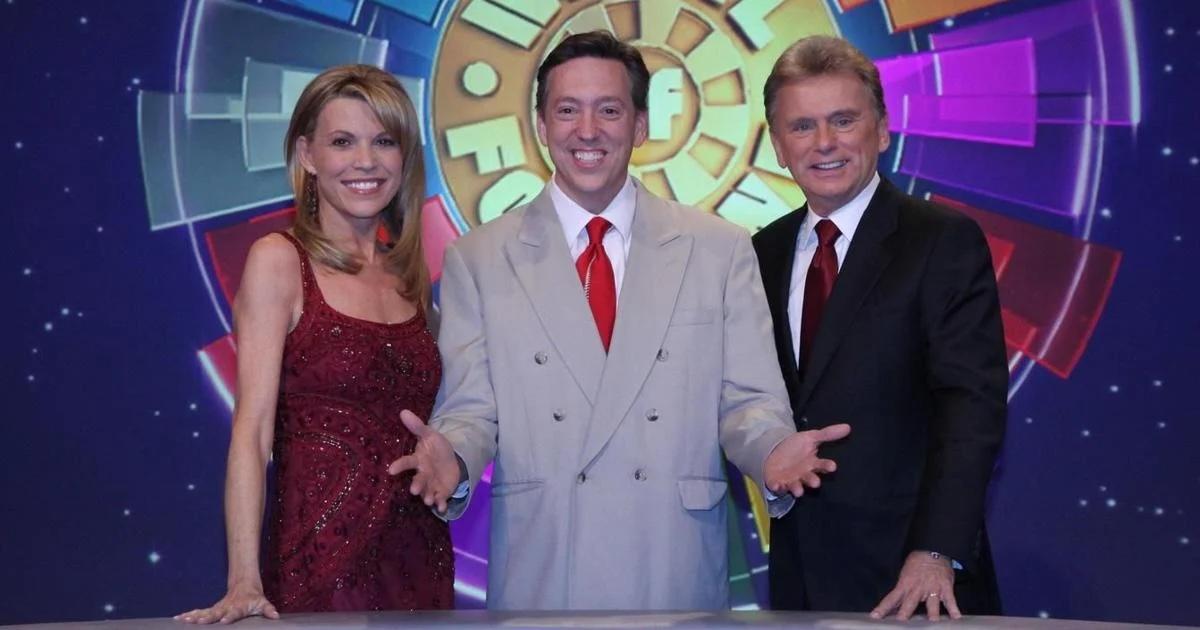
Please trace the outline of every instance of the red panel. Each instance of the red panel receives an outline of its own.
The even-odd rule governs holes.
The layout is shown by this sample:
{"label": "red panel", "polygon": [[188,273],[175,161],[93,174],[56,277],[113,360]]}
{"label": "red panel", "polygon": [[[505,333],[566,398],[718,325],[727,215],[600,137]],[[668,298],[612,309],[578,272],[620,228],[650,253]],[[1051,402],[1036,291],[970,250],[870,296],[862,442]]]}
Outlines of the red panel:
{"label": "red panel", "polygon": [[229,334],[214,341],[199,352],[212,368],[209,373],[214,385],[226,401],[232,403],[233,394],[236,390],[236,348],[233,335]]}
{"label": "red panel", "polygon": [[228,304],[231,304],[241,280],[248,251],[253,242],[269,233],[286,229],[291,226],[295,208],[287,208],[282,210],[259,216],[245,222],[207,232],[205,236],[213,269]]}
{"label": "red panel", "polygon": [[1007,309],[1001,308],[1006,345],[1011,351],[1015,351],[1030,355],[1030,345],[1037,337],[1038,329],[1019,315]]}
{"label": "red panel", "polygon": [[895,31],[903,31],[982,8],[1000,3],[1007,0],[883,0],[890,21]]}
{"label": "red panel", "polygon": [[444,254],[447,245],[458,237],[460,233],[457,227],[450,218],[445,203],[440,195],[435,195],[427,199],[422,208],[422,243],[423,251],[432,282],[436,282],[440,279]]}
{"label": "red panel", "polygon": [[957,209],[976,220],[987,235],[990,247],[1005,241],[1013,246],[1007,253],[993,249],[993,260],[1001,261],[996,264],[1001,303],[1005,311],[1006,341],[1060,377],[1067,378],[1081,358],[1109,296],[1122,256],[1117,250],[960,203],[944,197],[933,196],[935,202]]}
{"label": "red panel", "polygon": [[986,238],[992,256],[995,273],[998,279],[1003,277],[1005,269],[1012,258],[1015,248],[1015,244],[1011,242],[989,234]]}

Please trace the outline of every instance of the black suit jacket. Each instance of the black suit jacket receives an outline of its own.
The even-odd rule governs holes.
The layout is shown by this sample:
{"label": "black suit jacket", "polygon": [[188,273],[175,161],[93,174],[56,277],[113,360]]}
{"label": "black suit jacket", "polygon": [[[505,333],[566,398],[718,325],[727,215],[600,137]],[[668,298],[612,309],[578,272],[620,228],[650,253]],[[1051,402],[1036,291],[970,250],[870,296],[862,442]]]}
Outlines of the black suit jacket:
{"label": "black suit jacket", "polygon": [[809,366],[802,375],[795,362],[788,313],[788,294],[798,233],[807,209],[802,207],[767,226],[753,238],[774,323],[777,352],[798,429],[813,429],[844,422],[853,427],[849,438],[822,448],[822,455],[836,460],[839,471],[825,477],[820,489],[806,494],[786,517],[771,523],[770,585],[773,608],[868,611],[895,585],[903,560],[912,549],[938,551],[965,565],[956,575],[956,596],[964,614],[999,614],[1000,606],[984,525],[985,495],[1005,429],[1008,372],[995,279],[989,251],[981,229],[966,216],[908,196],[883,179],[857,227],[831,294],[813,344]]}

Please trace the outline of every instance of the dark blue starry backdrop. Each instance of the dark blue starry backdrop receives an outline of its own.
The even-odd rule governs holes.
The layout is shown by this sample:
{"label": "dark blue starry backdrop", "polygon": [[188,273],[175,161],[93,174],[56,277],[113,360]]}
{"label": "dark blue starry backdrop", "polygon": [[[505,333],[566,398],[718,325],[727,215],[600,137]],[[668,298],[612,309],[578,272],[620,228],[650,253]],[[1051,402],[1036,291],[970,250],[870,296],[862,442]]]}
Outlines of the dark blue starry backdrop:
{"label": "dark blue starry backdrop", "polygon": [[[564,2],[551,14],[509,0],[129,0],[0,0],[0,154],[6,245],[0,248],[0,383],[4,392],[0,556],[0,623],[164,616],[212,602],[224,591],[225,569],[221,499],[232,399],[233,350],[229,306],[249,242],[286,222],[289,196],[279,143],[298,90],[325,66],[353,61],[380,65],[400,77],[422,116],[428,176],[426,243],[432,251],[506,205],[478,195],[503,175],[515,204],[539,185],[536,146],[502,146],[503,126],[482,132],[453,124],[528,119],[529,70],[570,15],[629,9],[630,2]],[[988,236],[1000,285],[1011,371],[1009,432],[990,496],[988,522],[1007,614],[1200,625],[1200,426],[1197,422],[1200,215],[1193,200],[1200,178],[1200,3],[1170,0],[1009,0],[920,3],[800,0],[754,3],[671,0],[682,14],[707,23],[751,69],[804,32],[837,32],[859,45],[880,64],[894,136],[879,169],[912,194],[936,199],[976,217]],[[786,178],[747,152],[699,203],[749,227],[787,210]],[[486,588],[486,500],[454,528],[460,606],[480,607]],[[735,606],[763,605],[764,555],[753,512],[741,501],[731,568]],[[500,45],[505,55],[470,56]]]}

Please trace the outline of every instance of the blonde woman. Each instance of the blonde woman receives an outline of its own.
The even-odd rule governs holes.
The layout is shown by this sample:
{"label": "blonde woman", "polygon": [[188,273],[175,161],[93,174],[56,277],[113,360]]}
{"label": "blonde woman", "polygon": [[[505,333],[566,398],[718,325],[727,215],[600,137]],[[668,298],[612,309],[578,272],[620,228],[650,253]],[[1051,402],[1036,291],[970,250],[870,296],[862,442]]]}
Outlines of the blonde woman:
{"label": "blonde woman", "polygon": [[[280,612],[450,608],[453,604],[453,554],[447,525],[407,489],[410,477],[394,478],[386,473],[388,463],[414,449],[415,438],[400,418],[402,409],[429,416],[441,376],[440,356],[426,322],[431,288],[420,241],[424,176],[418,121],[409,99],[394,76],[371,66],[355,65],[329,69],[310,82],[297,102],[286,138],[286,154],[298,211],[291,230],[264,236],[252,246],[234,308],[238,356],[238,390],[228,462],[225,502],[229,568],[227,594],[213,606],[176,617],[190,623],[231,622],[253,614],[277,619]],[[270,520],[261,570],[260,559],[268,459],[274,462]]]}

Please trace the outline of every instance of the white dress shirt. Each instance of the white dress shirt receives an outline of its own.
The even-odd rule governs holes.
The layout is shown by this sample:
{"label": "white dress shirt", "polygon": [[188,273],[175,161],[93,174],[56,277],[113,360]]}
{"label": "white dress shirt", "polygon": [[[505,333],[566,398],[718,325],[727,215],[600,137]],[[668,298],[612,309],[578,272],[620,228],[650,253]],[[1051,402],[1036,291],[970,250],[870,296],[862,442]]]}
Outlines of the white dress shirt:
{"label": "white dress shirt", "polygon": [[839,271],[840,271],[858,225],[880,182],[880,178],[877,172],[866,187],[847,204],[834,210],[826,217],[821,217],[810,211],[806,215],[801,225],[797,238],[795,255],[791,275],[787,309],[792,341],[794,362],[798,364],[800,355],[801,331],[804,292],[808,270],[810,266],[818,244],[815,226],[822,218],[829,218],[841,232],[834,244]]}
{"label": "white dress shirt", "polygon": [[631,243],[630,232],[635,210],[637,194],[632,178],[627,176],[625,183],[607,207],[597,215],[587,211],[565,194],[557,184],[556,178],[551,178],[550,189],[551,200],[561,225],[573,261],[577,260],[590,243],[586,226],[591,219],[598,216],[608,221],[612,226],[604,235],[603,246],[613,268],[615,288],[619,305],[622,282]]}

